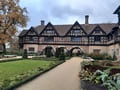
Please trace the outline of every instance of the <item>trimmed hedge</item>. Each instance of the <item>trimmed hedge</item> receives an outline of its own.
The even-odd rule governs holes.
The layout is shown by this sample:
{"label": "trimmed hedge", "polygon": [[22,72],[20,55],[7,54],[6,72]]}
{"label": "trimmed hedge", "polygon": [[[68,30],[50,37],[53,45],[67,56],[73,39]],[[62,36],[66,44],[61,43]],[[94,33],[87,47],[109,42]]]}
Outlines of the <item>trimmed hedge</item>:
{"label": "trimmed hedge", "polygon": [[113,60],[113,58],[107,54],[96,54],[90,53],[92,54],[84,55],[90,57],[96,60]]}

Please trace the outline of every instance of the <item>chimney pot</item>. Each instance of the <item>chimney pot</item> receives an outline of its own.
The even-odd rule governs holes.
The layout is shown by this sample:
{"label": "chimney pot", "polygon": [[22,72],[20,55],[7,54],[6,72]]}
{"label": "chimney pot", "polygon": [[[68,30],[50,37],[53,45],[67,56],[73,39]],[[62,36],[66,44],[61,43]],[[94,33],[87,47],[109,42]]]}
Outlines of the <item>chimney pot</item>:
{"label": "chimney pot", "polygon": [[45,21],[43,20],[41,20],[41,26],[44,26],[45,25]]}

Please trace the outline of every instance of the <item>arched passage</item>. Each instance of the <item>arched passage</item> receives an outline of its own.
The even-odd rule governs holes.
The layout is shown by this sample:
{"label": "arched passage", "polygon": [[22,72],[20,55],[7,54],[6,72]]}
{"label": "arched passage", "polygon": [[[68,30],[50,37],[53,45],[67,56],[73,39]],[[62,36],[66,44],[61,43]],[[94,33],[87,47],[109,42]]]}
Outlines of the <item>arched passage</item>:
{"label": "arched passage", "polygon": [[78,56],[83,54],[83,52],[80,47],[74,47],[70,49],[70,56],[74,55]]}
{"label": "arched passage", "polygon": [[54,48],[50,46],[46,46],[43,50],[43,54],[47,56],[48,57],[50,57],[54,55],[55,53],[54,49],[52,49]]}

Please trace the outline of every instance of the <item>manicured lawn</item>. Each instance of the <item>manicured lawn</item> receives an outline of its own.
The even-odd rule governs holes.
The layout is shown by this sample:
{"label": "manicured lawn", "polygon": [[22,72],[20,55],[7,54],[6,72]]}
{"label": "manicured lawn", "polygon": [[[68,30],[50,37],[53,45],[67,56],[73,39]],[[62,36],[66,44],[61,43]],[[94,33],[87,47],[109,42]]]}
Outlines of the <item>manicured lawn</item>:
{"label": "manicured lawn", "polygon": [[[6,87],[14,84],[16,84],[14,83],[24,79],[29,77],[35,74],[43,71],[50,68],[51,67],[61,62],[59,61],[51,61],[35,60],[22,60],[18,61],[6,62],[0,63],[0,84],[3,84],[1,85],[0,86],[2,86]],[[6,85],[6,81],[8,81],[7,83]]]}

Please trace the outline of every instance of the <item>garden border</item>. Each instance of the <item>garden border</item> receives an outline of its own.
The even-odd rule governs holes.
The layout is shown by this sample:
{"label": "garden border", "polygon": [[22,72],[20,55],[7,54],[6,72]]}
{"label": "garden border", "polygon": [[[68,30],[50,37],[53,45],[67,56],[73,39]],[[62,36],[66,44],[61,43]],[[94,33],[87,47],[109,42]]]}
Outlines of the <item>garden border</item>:
{"label": "garden border", "polygon": [[[19,82],[12,86],[7,87],[3,90],[12,90],[25,84],[26,83],[31,81],[39,76],[40,76],[47,72],[60,65],[64,63],[66,61],[61,61],[60,63],[56,64],[56,65],[51,67],[48,69],[41,72],[35,74]],[[15,59],[14,61],[16,61]]]}

